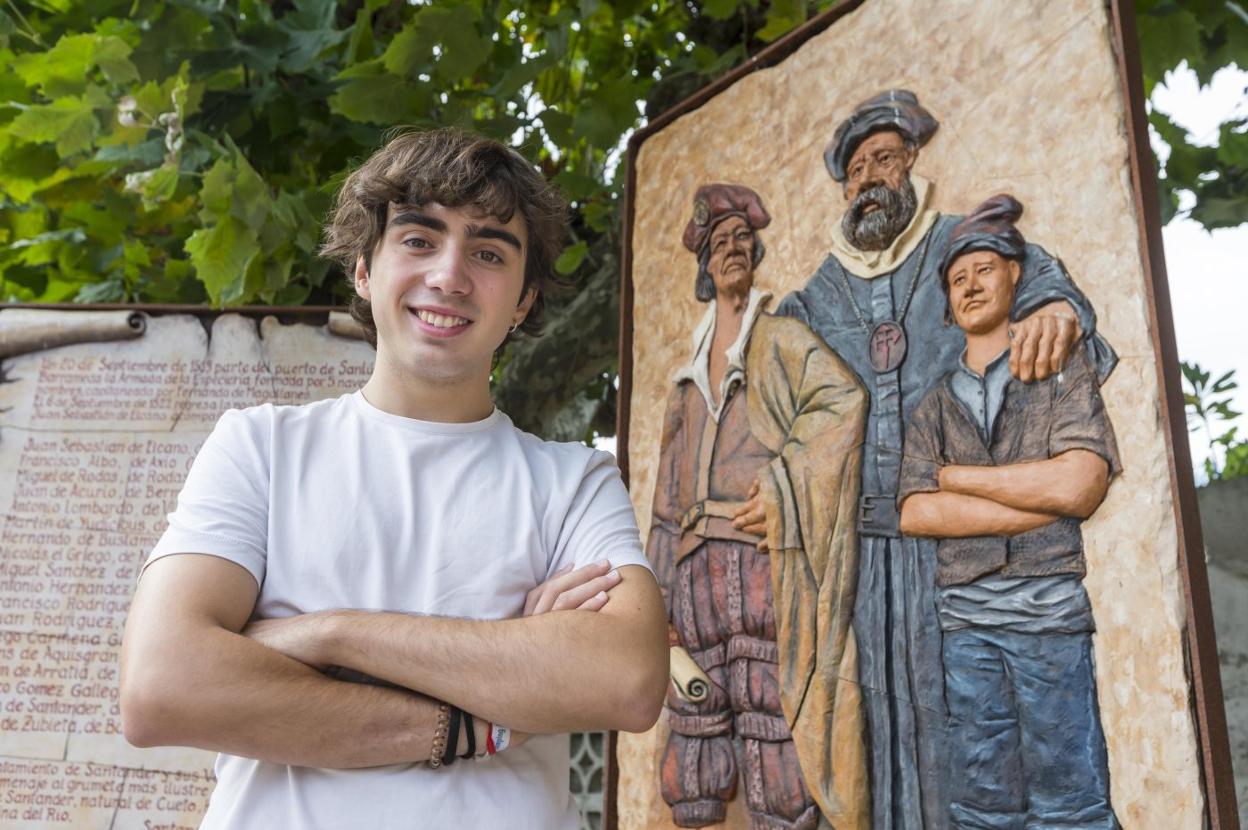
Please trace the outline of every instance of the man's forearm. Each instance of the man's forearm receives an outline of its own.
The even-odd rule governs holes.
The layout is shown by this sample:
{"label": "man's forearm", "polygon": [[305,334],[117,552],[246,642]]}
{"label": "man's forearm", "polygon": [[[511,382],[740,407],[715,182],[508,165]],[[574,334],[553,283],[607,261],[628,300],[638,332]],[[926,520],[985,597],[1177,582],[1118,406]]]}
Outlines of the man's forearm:
{"label": "man's forearm", "polygon": [[[666,621],[658,595],[620,594],[618,587],[604,612],[558,611],[510,620],[482,621],[351,611],[313,615],[320,630],[312,636],[320,644],[316,661],[345,666],[451,703],[482,718],[533,734],[607,728],[637,731],[649,729],[658,713],[666,686],[668,661]],[[651,607],[628,609],[635,613],[617,614],[627,602],[638,602]]]}
{"label": "man's forearm", "polygon": [[127,616],[121,659],[121,710],[125,736],[138,746],[184,745],[295,765],[346,768],[428,760],[437,718],[437,704],[405,691],[333,681],[307,666],[237,634],[253,610],[259,584],[242,566],[211,555],[186,554],[159,558],[145,569]]}
{"label": "man's forearm", "polygon": [[1108,485],[1108,464],[1096,454],[1085,450],[1072,450],[1049,459],[998,466],[972,466],[950,465],[941,469],[939,482],[942,491],[987,499],[1018,510],[1081,518],[1089,517],[1103,499]]}
{"label": "man's forearm", "polygon": [[933,492],[912,494],[901,505],[900,528],[906,535],[940,538],[959,538],[981,536],[1010,536],[1043,526],[1055,520],[1056,516],[1042,512],[1021,510],[981,497],[949,492]]}
{"label": "man's forearm", "polygon": [[[437,721],[438,703],[406,691],[333,680],[302,664],[225,629],[207,627],[196,632],[191,640],[168,635],[145,651],[143,662],[124,666],[122,713],[126,737],[138,746],[186,745],[279,763],[326,768],[352,768],[428,760]],[[189,641],[196,643],[193,654],[184,645]]]}

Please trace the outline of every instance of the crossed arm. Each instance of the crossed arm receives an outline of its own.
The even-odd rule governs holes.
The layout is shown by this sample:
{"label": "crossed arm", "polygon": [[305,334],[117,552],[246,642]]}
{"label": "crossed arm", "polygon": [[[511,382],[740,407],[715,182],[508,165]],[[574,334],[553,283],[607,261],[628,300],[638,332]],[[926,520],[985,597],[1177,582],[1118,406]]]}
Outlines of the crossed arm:
{"label": "crossed arm", "polygon": [[[216,556],[187,554],[161,558],[147,567],[133,601],[123,642],[121,700],[124,734],[135,745],[187,745],[285,764],[336,768],[428,761],[441,700],[528,734],[603,727],[643,732],[656,720],[667,684],[666,619],[655,581],[643,567],[624,567],[615,579],[603,567],[558,575],[529,597],[528,616],[515,620],[479,621],[352,611],[323,612],[261,623],[244,632],[259,590],[247,570]],[[322,675],[319,665],[342,665],[406,687],[399,689],[342,682]],[[600,593],[612,582],[607,603]]]}
{"label": "crossed arm", "polygon": [[909,535],[943,538],[1017,534],[1040,527],[1062,517],[1088,518],[1105,497],[1109,481],[1109,467],[1105,460],[1092,451],[1074,449],[1045,460],[998,466],[949,465],[941,468],[939,475],[939,492],[913,493],[901,504],[900,529]]}

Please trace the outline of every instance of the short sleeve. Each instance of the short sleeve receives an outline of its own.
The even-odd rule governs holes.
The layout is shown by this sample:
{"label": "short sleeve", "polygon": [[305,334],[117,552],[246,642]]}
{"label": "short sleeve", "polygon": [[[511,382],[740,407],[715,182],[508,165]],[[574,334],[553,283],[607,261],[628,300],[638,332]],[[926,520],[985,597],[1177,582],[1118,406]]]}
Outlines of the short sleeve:
{"label": "short sleeve", "polygon": [[262,585],[265,573],[268,529],[269,475],[268,447],[271,407],[259,407],[248,411],[230,410],[223,415],[197,454],[179,495],[175,512],[168,514],[168,527],[149,556],[148,563],[168,555],[195,553],[214,555],[239,564],[252,574],[258,585]]}
{"label": "short sleeve", "polygon": [[899,509],[906,498],[916,493],[939,491],[939,474],[942,464],[940,417],[940,409],[937,397],[941,388],[940,384],[930,391],[915,410],[906,429],[897,500]]}
{"label": "short sleeve", "polygon": [[1054,379],[1059,386],[1054,401],[1049,440],[1049,456],[1053,457],[1070,450],[1081,449],[1094,452],[1107,462],[1111,477],[1122,471],[1114,432],[1103,402],[1096,377],[1084,356],[1073,351],[1067,365]]}
{"label": "short sleeve", "polygon": [[569,564],[579,567],[607,558],[615,568],[635,564],[653,571],[644,554],[633,508],[613,457],[606,452],[594,451],[589,458],[561,523],[558,538],[547,576]]}

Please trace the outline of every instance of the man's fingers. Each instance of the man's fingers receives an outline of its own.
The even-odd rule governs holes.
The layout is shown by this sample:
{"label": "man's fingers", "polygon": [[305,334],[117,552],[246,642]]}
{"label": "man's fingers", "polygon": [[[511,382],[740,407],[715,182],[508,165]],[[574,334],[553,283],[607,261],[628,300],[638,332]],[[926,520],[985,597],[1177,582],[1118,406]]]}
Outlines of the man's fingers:
{"label": "man's fingers", "polygon": [[608,573],[562,592],[554,597],[549,610],[565,610],[578,608],[585,602],[601,592],[608,591],[620,582],[618,571],[613,570]]}
{"label": "man's fingers", "polygon": [[734,527],[738,529],[745,529],[745,527],[765,522],[766,515],[765,510],[761,505],[747,504],[745,508],[736,514],[733,521]]}
{"label": "man's fingers", "polygon": [[1051,317],[1040,317],[1038,321],[1039,334],[1037,340],[1036,357],[1034,363],[1034,376],[1036,380],[1043,380],[1050,375],[1051,356],[1057,335],[1057,328],[1056,321]]}
{"label": "man's fingers", "polygon": [[[610,561],[604,559],[575,570],[568,568],[563,569],[550,579],[535,588],[531,595],[536,592],[535,601],[526,609],[525,616],[545,613],[554,609],[561,596],[570,591],[577,591],[576,596],[582,599],[602,589],[604,585],[614,585],[610,577],[607,583],[594,583],[610,573],[611,569]],[[561,608],[576,607],[580,600],[575,604],[559,606]],[[591,589],[584,586],[597,585]]]}
{"label": "man's fingers", "polygon": [[758,521],[753,523],[748,524],[737,528],[746,533],[756,535],[765,536],[766,532],[766,526],[765,521]]}
{"label": "man's fingers", "polygon": [[577,606],[577,610],[594,611],[598,611],[606,604],[609,599],[609,594],[605,591],[600,591]]}
{"label": "man's fingers", "polygon": [[[1011,363],[1012,371],[1018,379],[1024,382],[1030,382],[1034,379],[1037,350],[1038,333],[1034,324],[1029,321],[1018,327],[1016,335],[1011,347]],[[1017,353],[1017,362],[1014,358]]]}
{"label": "man's fingers", "polygon": [[1072,318],[1065,316],[1059,316],[1054,318],[1057,328],[1050,357],[1050,369],[1053,374],[1061,372],[1071,349],[1077,339],[1077,324]]}
{"label": "man's fingers", "polygon": [[[536,607],[551,584],[551,579],[532,588],[526,596],[526,600],[523,611],[523,616],[529,616],[533,614]],[[572,562],[555,571],[552,576],[552,580],[570,572],[574,566]]]}
{"label": "man's fingers", "polygon": [[752,482],[747,494],[747,500],[751,500],[760,493],[760,485],[757,478]]}

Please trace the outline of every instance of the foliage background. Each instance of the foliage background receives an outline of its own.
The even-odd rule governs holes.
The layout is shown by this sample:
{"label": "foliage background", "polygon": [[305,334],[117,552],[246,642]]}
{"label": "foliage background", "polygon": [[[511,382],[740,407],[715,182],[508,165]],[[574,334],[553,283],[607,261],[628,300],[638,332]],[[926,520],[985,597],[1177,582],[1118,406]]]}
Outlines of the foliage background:
{"label": "foliage background", "polygon": [[[467,126],[516,145],[566,192],[576,211],[559,269],[574,285],[550,304],[548,337],[513,344],[495,372],[495,398],[520,426],[551,438],[580,439],[613,434],[624,142],[633,130],[836,0],[652,0],[521,2],[517,0],[47,0],[0,2],[0,176],[0,299],[18,302],[125,302],[294,305],[343,303],[349,289],[341,274],[315,254],[330,198],[347,171],[371,152],[393,126]],[[1225,64],[1248,65],[1248,14],[1237,0],[1135,0],[1147,91],[1184,60],[1204,83]],[[1172,150],[1161,170],[1163,219],[1176,215],[1180,193],[1188,194],[1190,216],[1212,230],[1248,219],[1248,122],[1228,121],[1215,147],[1196,146],[1167,116],[1154,110],[1149,121]]]}

